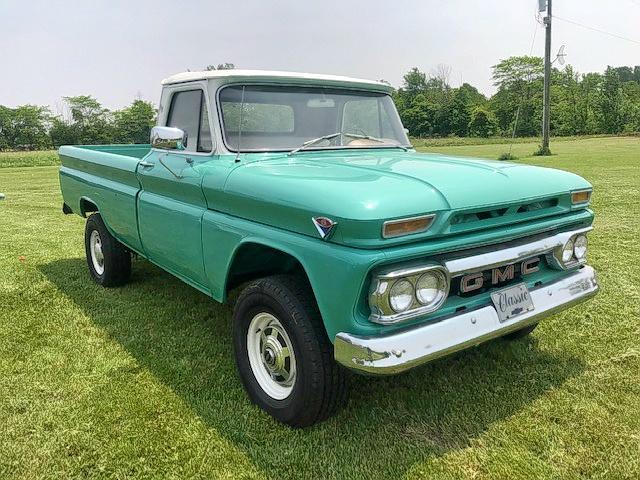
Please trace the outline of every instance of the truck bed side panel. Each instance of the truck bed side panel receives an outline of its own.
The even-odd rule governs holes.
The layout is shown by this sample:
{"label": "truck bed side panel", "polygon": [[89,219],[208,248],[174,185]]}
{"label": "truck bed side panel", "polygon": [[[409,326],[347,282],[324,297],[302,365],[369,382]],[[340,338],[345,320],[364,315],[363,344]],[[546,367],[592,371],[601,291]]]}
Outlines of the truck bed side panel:
{"label": "truck bed side panel", "polygon": [[[127,246],[138,252],[142,250],[137,225],[136,197],[141,187],[136,176],[136,168],[139,161],[139,157],[111,153],[95,147],[86,148],[65,146],[60,148],[59,153],[62,165],[60,169],[60,181],[64,202],[77,214],[83,214],[82,201],[87,200],[96,205],[107,227],[115,237]],[[138,153],[143,153],[141,148]],[[107,150],[108,146],[102,149]]]}

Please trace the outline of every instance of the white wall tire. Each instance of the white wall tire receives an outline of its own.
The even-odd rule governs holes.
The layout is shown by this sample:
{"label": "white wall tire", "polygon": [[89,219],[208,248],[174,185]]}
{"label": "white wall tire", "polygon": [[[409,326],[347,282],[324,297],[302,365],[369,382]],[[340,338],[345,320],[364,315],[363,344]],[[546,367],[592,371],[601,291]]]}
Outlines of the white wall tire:
{"label": "white wall tire", "polygon": [[93,230],[90,235],[89,241],[90,245],[90,258],[94,269],[98,275],[104,275],[104,255],[102,251],[102,242],[98,230]]}
{"label": "white wall tire", "polygon": [[99,214],[94,213],[87,220],[85,228],[85,247],[87,262],[90,274],[94,281],[103,287],[113,287],[125,284],[131,276],[131,254],[108,230]]}

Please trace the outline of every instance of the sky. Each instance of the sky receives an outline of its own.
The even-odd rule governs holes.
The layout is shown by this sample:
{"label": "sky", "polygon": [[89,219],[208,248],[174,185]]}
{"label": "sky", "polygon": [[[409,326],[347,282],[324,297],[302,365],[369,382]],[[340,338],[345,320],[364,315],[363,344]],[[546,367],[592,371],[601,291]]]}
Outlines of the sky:
{"label": "sky", "polygon": [[[233,1],[159,0],[66,0],[0,0],[0,105],[14,106],[26,103],[51,106],[54,113],[62,111],[62,96],[91,94],[110,109],[122,108],[138,97],[158,103],[161,80],[176,72],[203,69],[206,65],[230,62],[241,68],[315,72],[386,80],[396,87],[401,86],[403,74],[414,66],[429,74],[441,63],[451,67],[450,83],[454,86],[467,81],[486,94],[492,94],[491,66],[508,56],[529,54],[534,36],[533,55],[544,55],[544,28],[536,22],[537,0],[319,0],[237,0]],[[609,65],[640,65],[640,0],[554,0],[553,45],[553,53],[565,43],[568,62],[579,72],[602,71]],[[566,22],[566,19],[637,41],[622,40]]]}

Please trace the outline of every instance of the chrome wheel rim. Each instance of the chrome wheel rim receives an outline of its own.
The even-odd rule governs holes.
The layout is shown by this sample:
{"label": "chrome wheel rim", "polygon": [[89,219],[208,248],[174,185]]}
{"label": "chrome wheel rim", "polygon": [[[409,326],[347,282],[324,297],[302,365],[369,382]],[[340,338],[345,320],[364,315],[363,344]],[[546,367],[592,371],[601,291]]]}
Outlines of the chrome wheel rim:
{"label": "chrome wheel rim", "polygon": [[101,239],[97,230],[92,230],[90,237],[90,252],[92,264],[95,271],[98,275],[102,275],[104,272],[104,255],[103,255]]}
{"label": "chrome wheel rim", "polygon": [[250,323],[247,333],[247,346],[249,362],[253,373],[256,380],[265,393],[276,400],[282,400],[288,397],[292,392],[296,377],[296,360],[291,341],[285,329],[276,317],[266,312],[262,312],[254,316]]}

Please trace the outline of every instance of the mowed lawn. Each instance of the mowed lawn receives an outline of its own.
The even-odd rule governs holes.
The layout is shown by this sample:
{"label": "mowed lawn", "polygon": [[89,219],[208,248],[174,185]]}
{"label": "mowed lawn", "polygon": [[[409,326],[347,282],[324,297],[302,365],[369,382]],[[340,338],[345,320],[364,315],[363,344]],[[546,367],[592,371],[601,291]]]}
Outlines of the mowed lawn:
{"label": "mowed lawn", "polygon": [[[538,147],[535,143],[517,143],[512,150],[524,162],[574,171],[594,184],[595,229],[590,236],[590,263],[598,270],[602,291],[593,301],[546,319],[529,339],[512,343],[497,340],[396,377],[377,379],[353,377],[350,403],[339,415],[318,426],[303,431],[286,428],[249,403],[236,375],[231,348],[231,307],[219,305],[145,261],[135,261],[132,282],[124,288],[104,290],[90,281],[83,252],[83,218],[62,215],[56,166],[22,167],[32,157],[37,164],[56,162],[52,154],[0,154],[0,191],[8,196],[0,205],[0,478],[337,478],[630,478],[640,477],[640,138],[595,138],[554,142],[552,158],[527,157]],[[507,146],[486,144],[427,148],[423,150],[496,158]]]}

